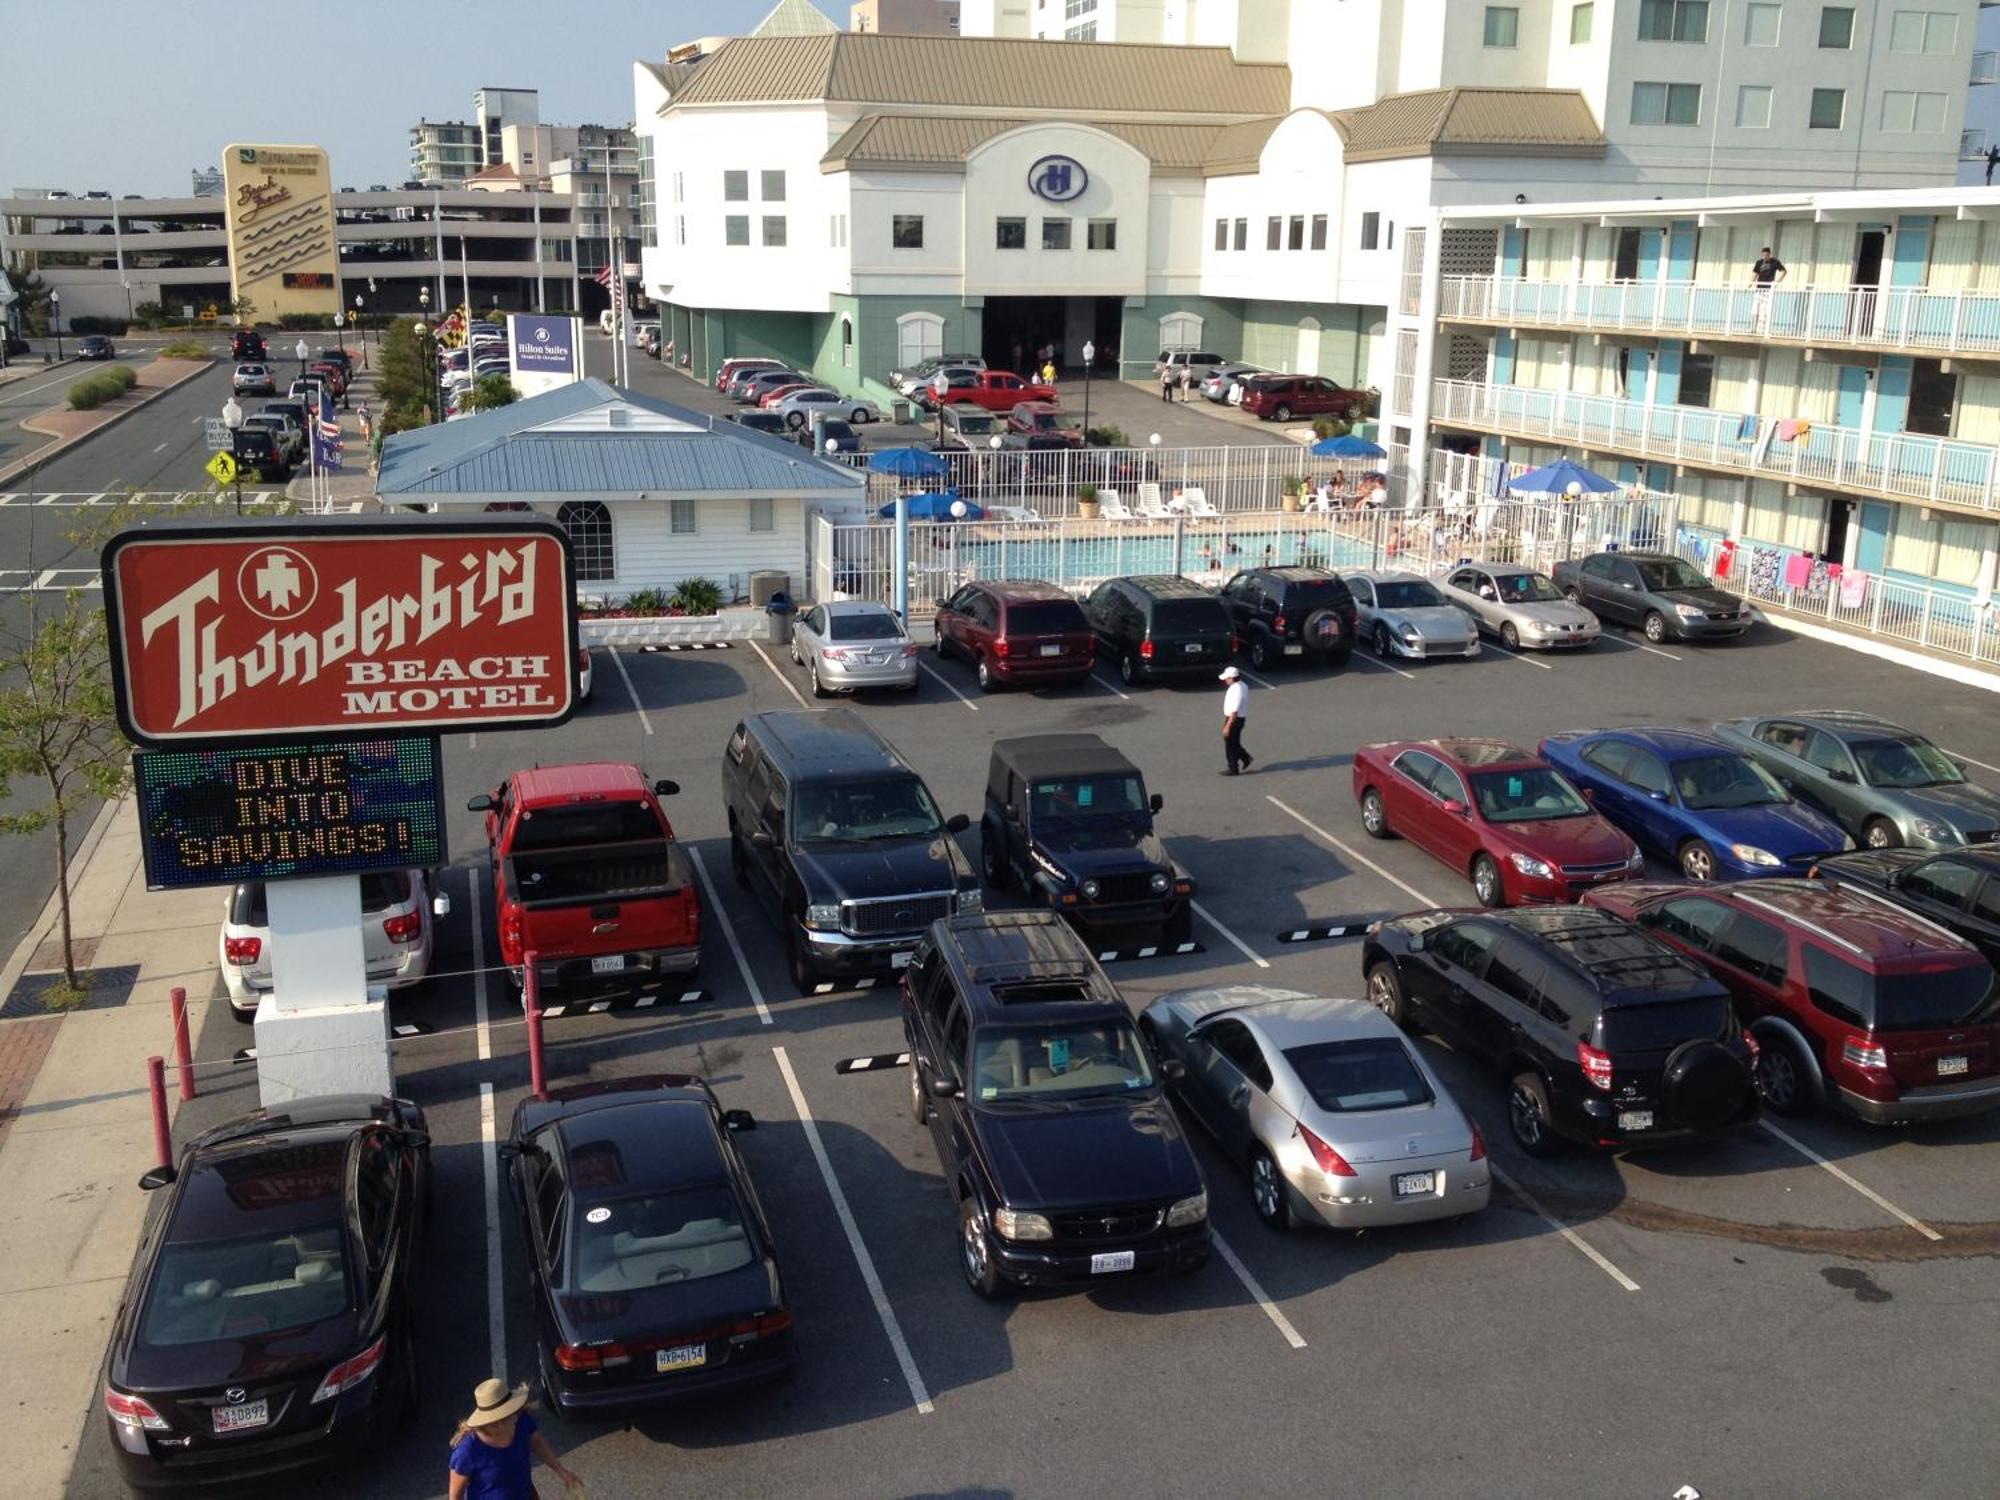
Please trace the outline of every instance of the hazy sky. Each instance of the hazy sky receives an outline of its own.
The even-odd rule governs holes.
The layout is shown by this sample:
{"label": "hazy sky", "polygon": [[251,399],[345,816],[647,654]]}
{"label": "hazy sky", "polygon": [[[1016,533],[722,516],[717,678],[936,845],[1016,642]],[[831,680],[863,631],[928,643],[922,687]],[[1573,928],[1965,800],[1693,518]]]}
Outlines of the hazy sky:
{"label": "hazy sky", "polygon": [[[0,196],[25,186],[152,196],[186,194],[193,167],[219,165],[224,144],[233,141],[321,145],[329,151],[336,185],[399,184],[408,174],[408,128],[420,119],[468,119],[476,87],[538,87],[544,123],[626,124],[632,111],[631,62],[662,59],[669,46],[695,36],[747,31],[777,0],[342,0],[306,7],[206,0],[0,0]],[[814,0],[837,24],[846,24],[846,0]]]}

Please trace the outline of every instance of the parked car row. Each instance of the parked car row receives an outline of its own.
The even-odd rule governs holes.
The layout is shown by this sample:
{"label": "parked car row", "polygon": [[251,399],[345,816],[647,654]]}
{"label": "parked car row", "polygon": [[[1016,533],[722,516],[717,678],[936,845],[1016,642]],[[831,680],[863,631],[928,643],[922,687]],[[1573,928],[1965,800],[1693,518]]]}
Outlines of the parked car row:
{"label": "parked car row", "polygon": [[724,361],[716,376],[716,389],[739,403],[777,415],[784,427],[795,432],[809,428],[815,416],[860,424],[881,420],[880,410],[867,399],[845,395],[774,359],[734,358]]}

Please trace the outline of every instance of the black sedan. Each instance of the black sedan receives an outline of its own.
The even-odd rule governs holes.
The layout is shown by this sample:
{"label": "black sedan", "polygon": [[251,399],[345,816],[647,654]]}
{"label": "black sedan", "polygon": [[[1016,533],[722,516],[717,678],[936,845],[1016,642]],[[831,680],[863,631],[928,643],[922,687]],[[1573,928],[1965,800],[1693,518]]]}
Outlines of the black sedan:
{"label": "black sedan", "polygon": [[86,360],[108,360],[115,357],[115,348],[110,338],[103,335],[86,335],[79,342],[79,358]]}
{"label": "black sedan", "polygon": [[372,1449],[392,1423],[414,1415],[419,1395],[415,1357],[416,1277],[429,1176],[429,1138],[421,1109],[407,1101],[359,1095],[320,1098],[239,1118],[193,1140],[174,1168],[154,1168],[140,1185],[173,1191],[139,1249],[106,1354],[102,1399],[120,1472],[133,1489],[176,1489],[249,1480]]}
{"label": "black sedan", "polygon": [[1990,962],[2000,966],[2000,847],[1936,851],[1906,848],[1868,849],[1821,859],[1812,871],[1815,878],[1875,892],[1947,929],[1980,949]]}
{"label": "black sedan", "polygon": [[574,1086],[519,1104],[506,1154],[531,1266],[541,1381],[550,1407],[565,1415],[608,1414],[790,1373],[794,1363],[793,1323],[765,1216],[730,1134],[755,1127],[747,1111],[724,1111],[699,1077],[660,1074]]}

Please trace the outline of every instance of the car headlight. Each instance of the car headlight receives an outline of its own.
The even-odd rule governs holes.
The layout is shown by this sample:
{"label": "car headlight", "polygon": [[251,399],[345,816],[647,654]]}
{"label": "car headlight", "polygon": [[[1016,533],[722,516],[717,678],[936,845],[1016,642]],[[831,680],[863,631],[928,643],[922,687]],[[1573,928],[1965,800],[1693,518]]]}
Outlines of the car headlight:
{"label": "car headlight", "polygon": [[1207,1217],[1208,1209],[1206,1193],[1204,1191],[1178,1201],[1168,1210],[1165,1220],[1165,1226],[1171,1228],[1184,1227],[1203,1222]]}
{"label": "car headlight", "polygon": [[1418,641],[1421,637],[1421,631],[1413,624],[1405,624],[1400,627],[1400,635],[1407,641]]}
{"label": "car headlight", "polygon": [[1170,888],[1172,883],[1169,875],[1163,871],[1157,871],[1150,877],[1150,889],[1155,894],[1165,894]]}
{"label": "car headlight", "polygon": [[1856,850],[1859,846],[1855,839],[1850,835],[1844,835],[1842,845],[1843,852]]}
{"label": "car headlight", "polygon": [[983,910],[983,890],[976,886],[958,888],[955,910],[960,913],[975,913]]}
{"label": "car headlight", "polygon": [[1086,900],[1096,900],[1101,893],[1101,885],[1096,879],[1085,879],[1079,886],[1080,895]]}
{"label": "car headlight", "polygon": [[840,924],[840,909],[838,903],[816,903],[807,905],[804,922],[807,928],[817,930],[837,930]]}
{"label": "car headlight", "polygon": [[1518,852],[1514,852],[1509,854],[1509,860],[1519,872],[1530,877],[1544,879],[1553,878],[1554,872],[1552,868],[1546,861]]}
{"label": "car headlight", "polygon": [[1627,863],[1629,868],[1635,871],[1642,871],[1644,867],[1644,854],[1639,848],[1635,847],[1628,859]]}
{"label": "car headlight", "polygon": [[1044,1241],[1054,1239],[1051,1222],[1043,1214],[1004,1208],[995,1211],[992,1217],[993,1227],[1002,1238],[1015,1241]]}
{"label": "car headlight", "polygon": [[1696,619],[1704,617],[1706,611],[1698,606],[1683,603],[1674,605],[1675,612],[1683,618]]}
{"label": "car headlight", "polygon": [[1777,867],[1783,862],[1769,851],[1750,845],[1737,843],[1730,846],[1731,855],[1741,863],[1761,867]]}
{"label": "car headlight", "polygon": [[1955,844],[1962,841],[1958,830],[1947,824],[1933,820],[1920,818],[1912,820],[1911,829],[1919,838],[1942,844]]}

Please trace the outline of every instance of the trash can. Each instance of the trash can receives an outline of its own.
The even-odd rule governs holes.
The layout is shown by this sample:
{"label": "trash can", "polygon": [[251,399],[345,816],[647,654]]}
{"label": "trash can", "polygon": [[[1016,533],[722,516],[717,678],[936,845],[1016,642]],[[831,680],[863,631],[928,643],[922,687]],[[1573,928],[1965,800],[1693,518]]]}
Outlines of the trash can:
{"label": "trash can", "polygon": [[779,591],[772,594],[765,606],[768,620],[767,643],[774,646],[788,645],[791,641],[793,617],[797,609],[787,593]]}
{"label": "trash can", "polygon": [[749,574],[749,595],[752,606],[764,606],[774,597],[789,592],[789,574],[780,570],[755,570]]}
{"label": "trash can", "polygon": [[894,423],[900,425],[908,425],[912,419],[912,404],[906,400],[894,400],[891,405],[891,418]]}

